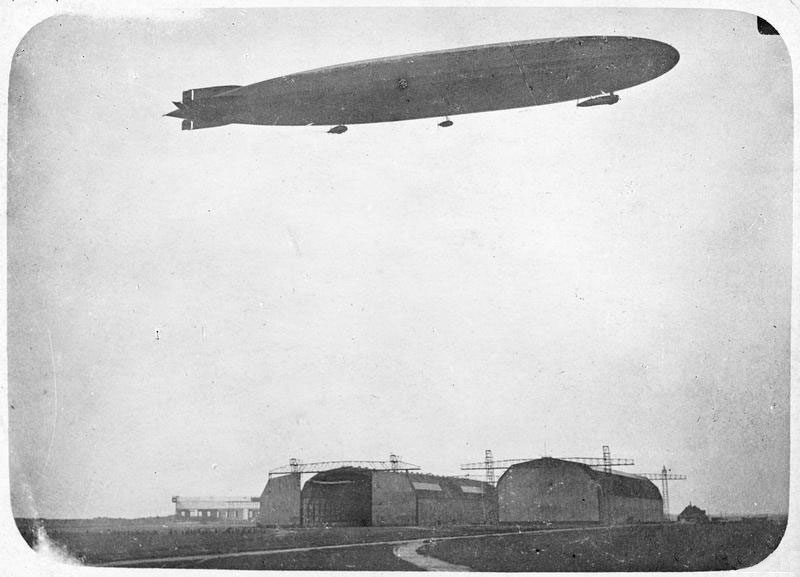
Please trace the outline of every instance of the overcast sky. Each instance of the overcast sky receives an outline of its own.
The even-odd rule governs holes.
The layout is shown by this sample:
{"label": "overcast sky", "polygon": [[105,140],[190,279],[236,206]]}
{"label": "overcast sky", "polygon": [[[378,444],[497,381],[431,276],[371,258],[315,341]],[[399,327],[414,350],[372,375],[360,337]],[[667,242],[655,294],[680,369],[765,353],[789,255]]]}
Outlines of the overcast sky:
{"label": "overcast sky", "polygon": [[[54,517],[137,516],[172,513],[171,495],[260,495],[269,471],[295,457],[304,461],[387,458],[392,451],[434,473],[453,474],[491,448],[497,458],[601,456],[601,445],[637,462],[628,472],[657,472],[663,464],[689,479],[670,485],[673,514],[691,501],[713,512],[786,512],[788,497],[792,79],[788,54],[780,37],[758,35],[754,16],[735,12],[675,10],[393,9],[214,10],[172,19],[53,18],[34,28],[19,45],[11,73],[9,143],[9,398],[12,501],[15,515]],[[682,55],[676,68],[651,82],[623,91],[616,106],[579,108],[573,103],[455,117],[453,128],[438,128],[439,119],[352,126],[345,135],[326,135],[326,127],[230,126],[182,133],[179,120],[162,117],[186,88],[254,82],[311,68],[367,58],[513,40],[592,34],[640,36],[671,43]]]}

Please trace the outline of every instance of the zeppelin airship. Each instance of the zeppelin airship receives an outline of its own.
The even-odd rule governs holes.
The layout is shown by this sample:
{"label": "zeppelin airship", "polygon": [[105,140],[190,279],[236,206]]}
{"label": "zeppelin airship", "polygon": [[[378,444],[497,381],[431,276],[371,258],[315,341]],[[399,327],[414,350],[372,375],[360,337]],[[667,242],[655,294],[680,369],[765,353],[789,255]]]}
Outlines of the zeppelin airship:
{"label": "zeppelin airship", "polygon": [[341,134],[351,125],[428,118],[440,119],[439,127],[453,126],[450,116],[573,101],[582,107],[616,104],[620,99],[616,92],[657,78],[673,68],[679,60],[679,52],[667,43],[638,37],[584,36],[510,42],[374,59],[331,66],[283,76],[244,86],[232,85],[197,88],[184,91],[181,100],[167,116],[181,118],[183,131],[233,124],[331,126],[330,133]]}

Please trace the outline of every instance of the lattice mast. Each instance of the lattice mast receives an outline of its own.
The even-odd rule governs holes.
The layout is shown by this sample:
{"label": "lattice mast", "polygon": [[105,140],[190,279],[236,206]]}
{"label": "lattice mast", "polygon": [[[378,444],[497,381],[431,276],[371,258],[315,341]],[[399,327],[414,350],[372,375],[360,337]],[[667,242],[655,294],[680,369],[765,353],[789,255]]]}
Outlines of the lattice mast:
{"label": "lattice mast", "polygon": [[611,464],[612,460],[611,458],[610,449],[608,445],[602,445],[603,459],[603,468],[604,472],[609,473],[611,472]]}
{"label": "lattice mast", "polygon": [[485,479],[486,483],[493,485],[495,484],[494,465],[494,460],[492,450],[488,449],[485,452],[485,458],[484,462],[486,466],[486,475]]}

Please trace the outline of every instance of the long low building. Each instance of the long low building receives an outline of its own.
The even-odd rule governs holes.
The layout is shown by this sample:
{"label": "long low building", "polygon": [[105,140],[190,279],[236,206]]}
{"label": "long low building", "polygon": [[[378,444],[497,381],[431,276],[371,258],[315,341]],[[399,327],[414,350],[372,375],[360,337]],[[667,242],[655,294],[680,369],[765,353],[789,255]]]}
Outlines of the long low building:
{"label": "long low building", "polygon": [[497,487],[499,522],[506,523],[590,522],[604,524],[614,524],[632,522],[655,522],[663,520],[663,503],[659,490],[650,480],[639,476],[598,470],[581,463],[551,458],[542,458],[513,465],[499,478]]}
{"label": "long low building", "polygon": [[191,497],[173,496],[172,501],[175,505],[175,514],[178,519],[185,520],[244,521],[251,521],[257,519],[260,508],[260,499],[256,497]]}
{"label": "long low building", "polygon": [[423,526],[497,523],[497,498],[494,486],[481,481],[424,474],[353,467],[343,467],[315,474],[301,489],[300,474],[290,474],[269,479],[262,495],[260,523],[267,525],[340,526]]}

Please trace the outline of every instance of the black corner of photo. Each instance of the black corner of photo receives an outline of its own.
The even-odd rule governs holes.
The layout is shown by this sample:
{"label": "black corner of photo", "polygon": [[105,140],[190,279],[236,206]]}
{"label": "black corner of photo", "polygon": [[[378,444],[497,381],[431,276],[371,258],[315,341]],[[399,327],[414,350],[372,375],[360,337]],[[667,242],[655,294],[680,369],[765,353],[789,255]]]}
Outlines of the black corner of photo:
{"label": "black corner of photo", "polygon": [[757,29],[760,34],[765,35],[779,35],[779,33],[775,27],[769,22],[765,19],[759,16],[757,18]]}

